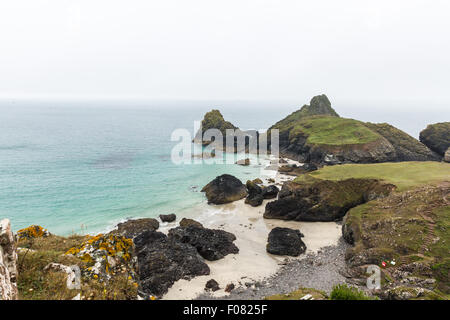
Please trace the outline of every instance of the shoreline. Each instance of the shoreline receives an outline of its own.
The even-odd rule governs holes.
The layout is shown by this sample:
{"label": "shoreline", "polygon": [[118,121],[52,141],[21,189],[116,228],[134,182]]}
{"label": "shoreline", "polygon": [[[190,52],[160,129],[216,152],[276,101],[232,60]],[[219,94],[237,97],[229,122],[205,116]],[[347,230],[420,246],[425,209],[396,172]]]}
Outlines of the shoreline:
{"label": "shoreline", "polygon": [[[203,211],[200,215],[186,217],[195,219],[202,223],[205,227],[213,229],[221,229],[235,234],[236,238],[235,244],[239,249],[239,254],[230,254],[217,261],[205,261],[211,269],[210,275],[196,277],[190,280],[178,280],[161,299],[168,300],[205,298],[205,285],[208,280],[215,279],[219,284],[220,290],[208,293],[208,298],[220,298],[235,297],[234,293],[246,288],[245,283],[257,283],[274,276],[280,271],[287,261],[298,262],[318,253],[326,247],[337,247],[342,236],[340,224],[335,222],[310,222],[286,221],[275,219],[264,219],[263,214],[266,204],[273,200],[264,200],[263,204],[256,208],[244,203],[245,199],[222,205],[206,205],[208,209]],[[306,252],[297,257],[276,256],[265,252],[269,231],[276,227],[285,227],[300,230],[304,235],[303,240],[307,247]],[[296,177],[282,174],[276,171],[273,184],[279,185]],[[176,226],[177,222],[161,225],[159,231],[166,233],[171,228]],[[230,294],[224,291],[225,287],[232,282],[236,287]],[[298,162],[287,160],[293,164]]]}

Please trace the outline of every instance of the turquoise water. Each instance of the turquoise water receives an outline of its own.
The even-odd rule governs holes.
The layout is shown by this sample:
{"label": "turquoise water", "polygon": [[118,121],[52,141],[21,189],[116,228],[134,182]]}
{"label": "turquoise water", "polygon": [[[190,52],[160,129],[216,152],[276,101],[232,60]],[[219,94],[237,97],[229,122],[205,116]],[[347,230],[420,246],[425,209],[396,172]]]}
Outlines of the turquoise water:
{"label": "turquoise water", "polygon": [[[93,105],[55,104],[49,105],[45,104],[21,105],[3,109],[0,121],[0,218],[10,218],[14,231],[32,224],[42,225],[54,233],[64,235],[72,233],[93,233],[101,231],[124,219],[134,217],[156,217],[160,214],[175,213],[182,216],[197,204],[205,202],[204,195],[198,191],[216,176],[225,173],[233,174],[245,181],[259,176],[259,167],[254,166],[244,167],[232,164],[175,165],[170,158],[172,148],[177,142],[170,141],[172,131],[182,127],[193,132],[194,120],[200,120],[209,107],[197,106],[146,108],[137,106],[133,107]],[[246,116],[247,122],[238,124],[258,128],[269,125],[272,119],[259,120],[253,116],[253,122]],[[237,109],[228,113],[238,112],[246,112]]]}
{"label": "turquoise water", "polygon": [[[40,224],[56,234],[87,233],[100,232],[124,219],[134,217],[156,217],[160,214],[173,212],[181,216],[189,214],[196,206],[205,202],[205,196],[198,190],[219,174],[230,173],[244,181],[260,176],[260,167],[252,165],[248,167],[221,164],[207,165],[174,165],[170,157],[172,148],[177,142],[170,141],[171,132],[180,127],[193,132],[194,121],[202,118],[215,104],[209,102],[143,103],[139,104],[71,102],[20,103],[2,102],[0,106],[0,218],[10,218],[14,231],[32,224]],[[292,103],[223,102],[218,106],[226,119],[243,129],[265,129],[299,107]],[[443,121],[442,112],[433,114],[428,110],[413,110],[408,113],[408,122],[403,114],[396,117],[391,109],[368,116],[358,108],[343,109],[337,106],[337,110],[346,116],[373,122],[389,122],[417,137],[419,132],[427,123]]]}

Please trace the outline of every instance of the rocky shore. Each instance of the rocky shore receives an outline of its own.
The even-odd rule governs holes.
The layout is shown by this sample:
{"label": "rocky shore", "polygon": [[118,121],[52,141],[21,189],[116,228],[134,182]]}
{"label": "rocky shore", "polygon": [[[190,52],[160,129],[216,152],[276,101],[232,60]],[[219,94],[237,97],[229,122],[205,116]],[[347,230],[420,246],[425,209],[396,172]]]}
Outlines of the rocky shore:
{"label": "rocky shore", "polygon": [[[346,283],[367,291],[367,298],[396,299],[450,299],[449,259],[450,191],[450,164],[445,162],[449,147],[447,123],[430,126],[420,134],[422,143],[388,124],[373,124],[340,118],[325,95],[312,98],[311,102],[273,126],[280,131],[281,154],[290,157],[277,159],[266,169],[274,171],[273,178],[256,177],[246,182],[227,174],[214,177],[201,190],[213,214],[204,209],[197,217],[179,217],[170,213],[154,218],[133,219],[118,224],[114,230],[103,234],[60,237],[39,226],[31,226],[12,234],[8,219],[0,221],[0,298],[8,299],[266,299],[300,298],[307,293],[319,299],[326,299],[335,286]],[[217,109],[205,115],[203,130],[215,128],[221,131],[238,128],[225,120]],[[375,290],[366,290],[367,268],[372,264],[381,269],[382,288]],[[71,265],[80,269],[81,285],[76,290],[66,287],[67,280],[74,277]]]}

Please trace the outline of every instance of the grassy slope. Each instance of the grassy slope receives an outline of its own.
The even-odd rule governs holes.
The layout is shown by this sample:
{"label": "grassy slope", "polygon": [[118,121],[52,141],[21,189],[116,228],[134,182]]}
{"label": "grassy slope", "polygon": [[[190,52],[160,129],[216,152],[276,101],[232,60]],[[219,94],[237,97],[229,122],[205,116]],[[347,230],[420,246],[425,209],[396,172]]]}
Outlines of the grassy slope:
{"label": "grassy slope", "polygon": [[[350,164],[325,167],[308,175],[300,176],[295,181],[299,183],[307,183],[316,179],[341,180],[351,178],[379,178],[398,187],[397,192],[386,198],[369,202],[351,209],[347,214],[346,224],[351,226],[356,232],[356,243],[352,250],[356,256],[365,251],[375,260],[379,262],[388,259],[396,258],[399,264],[415,261],[421,261],[427,264],[432,268],[434,276],[438,281],[436,292],[441,297],[450,297],[442,292],[448,292],[449,283],[448,274],[450,267],[450,260],[448,256],[450,241],[450,207],[443,198],[441,189],[435,187],[446,181],[450,181],[450,164],[435,162],[402,162],[398,163],[362,164]],[[427,220],[423,219],[423,214],[427,215],[432,218],[435,223],[434,231],[430,234]],[[434,242],[430,242],[426,239],[439,239]],[[424,251],[424,255],[418,254]]]}
{"label": "grassy slope", "polygon": [[406,162],[390,163],[368,164],[348,164],[336,166],[328,166],[309,174],[316,178],[334,180],[339,180],[351,178],[369,178],[380,179],[397,186],[399,191],[405,190],[422,185],[434,183],[441,181],[450,181],[450,164],[442,162]]}
{"label": "grassy slope", "polygon": [[292,114],[272,127],[274,129],[278,129],[282,132],[289,131],[289,139],[292,140],[300,134],[308,136],[307,143],[314,145],[326,145],[335,146],[344,145],[363,144],[377,140],[381,138],[379,134],[366,127],[364,123],[353,119],[348,119],[331,116],[313,116],[305,117],[299,112]]}
{"label": "grassy slope", "polygon": [[137,288],[128,278],[125,274],[117,275],[107,283],[102,282],[94,279],[87,279],[83,278],[81,285],[81,290],[69,290],[66,285],[67,276],[60,272],[46,271],[42,270],[51,262],[69,265],[74,265],[83,266],[84,262],[74,256],[65,254],[69,249],[82,243],[86,238],[82,236],[61,237],[53,235],[45,238],[38,238],[31,240],[22,240],[18,243],[18,247],[32,249],[28,251],[24,250],[20,251],[18,256],[18,279],[19,299],[26,300],[70,300],[79,293],[87,299],[98,300],[96,299],[109,300],[135,299],[137,295]]}

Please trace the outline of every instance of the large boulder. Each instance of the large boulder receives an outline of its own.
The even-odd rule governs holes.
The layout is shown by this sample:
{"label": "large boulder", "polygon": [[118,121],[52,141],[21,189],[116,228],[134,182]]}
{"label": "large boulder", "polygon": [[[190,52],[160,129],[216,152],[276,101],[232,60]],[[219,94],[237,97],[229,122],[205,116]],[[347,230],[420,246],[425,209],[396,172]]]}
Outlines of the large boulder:
{"label": "large boulder", "polygon": [[208,266],[198,254],[196,248],[187,243],[184,243],[170,239],[163,233],[155,231],[147,231],[137,236],[134,240],[136,256],[137,256],[137,271],[139,279],[139,290],[141,295],[146,296],[155,296],[159,297],[166,293],[173,283],[181,279],[191,279],[196,276],[207,275],[211,274]]}
{"label": "large boulder", "polygon": [[17,253],[13,234],[11,231],[10,222],[8,219],[0,220],[0,300],[14,300],[18,299],[17,278]]}
{"label": "large boulder", "polygon": [[111,234],[117,234],[123,236],[127,238],[132,239],[139,234],[146,231],[156,231],[159,227],[159,223],[157,219],[151,218],[144,218],[140,219],[136,219],[128,220],[125,222],[117,224],[117,229],[111,232]]}
{"label": "large boulder", "polygon": [[269,185],[269,186],[263,188],[262,193],[262,195],[264,199],[271,199],[276,198],[279,192],[279,188],[277,186],[273,185]]}
{"label": "large boulder", "polygon": [[170,230],[168,235],[169,239],[192,245],[202,257],[210,261],[218,260],[229,254],[237,254],[240,250],[234,245],[233,241],[237,239],[233,234],[222,230],[209,229],[192,225],[187,227],[178,227]]}
{"label": "large boulder", "polygon": [[432,150],[437,153],[441,156],[444,156],[445,153],[450,146],[450,122],[443,122],[441,123],[431,124],[427,126],[427,128],[420,132],[419,138],[421,142],[427,146]]}
{"label": "large boulder", "polygon": [[253,181],[248,180],[246,183],[246,187],[248,191],[248,195],[245,201],[246,204],[249,204],[254,207],[261,205],[264,199],[263,194],[262,196],[263,189],[264,188],[260,186]]}
{"label": "large boulder", "polygon": [[162,214],[159,216],[162,222],[174,222],[176,219],[176,215],[173,213],[169,214]]}
{"label": "large boulder", "polygon": [[264,218],[275,219],[305,221],[336,221],[341,219],[349,209],[376,198],[388,195],[396,186],[389,184],[385,184],[373,179],[348,179],[339,181],[325,180],[315,178],[305,175],[301,180],[289,181],[284,183],[277,200],[268,203],[265,209]]}
{"label": "large boulder", "polygon": [[279,255],[298,256],[306,251],[306,246],[301,239],[304,235],[298,230],[286,228],[277,227],[272,229],[268,237],[268,243],[266,248],[267,252],[272,254]]}
{"label": "large boulder", "polygon": [[239,200],[247,196],[247,191],[245,185],[238,179],[231,175],[225,174],[217,177],[205,186],[200,192],[205,192],[209,203],[218,204],[223,204]]}

